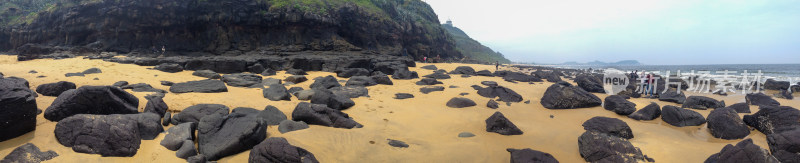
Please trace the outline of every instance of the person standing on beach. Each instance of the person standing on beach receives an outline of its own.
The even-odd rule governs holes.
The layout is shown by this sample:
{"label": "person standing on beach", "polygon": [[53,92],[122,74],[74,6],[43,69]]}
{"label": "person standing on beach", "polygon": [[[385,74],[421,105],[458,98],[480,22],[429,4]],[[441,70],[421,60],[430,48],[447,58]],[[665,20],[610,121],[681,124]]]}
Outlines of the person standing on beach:
{"label": "person standing on beach", "polygon": [[423,62],[426,63],[427,63],[427,56],[423,57]]}
{"label": "person standing on beach", "polygon": [[499,61],[496,61],[496,63],[495,61],[496,71],[499,69]]}
{"label": "person standing on beach", "polygon": [[649,95],[648,97],[653,97],[655,90],[653,89],[655,89],[653,84],[654,80],[654,75],[651,71],[651,73],[648,73],[647,78],[648,91],[646,95],[650,94]]}

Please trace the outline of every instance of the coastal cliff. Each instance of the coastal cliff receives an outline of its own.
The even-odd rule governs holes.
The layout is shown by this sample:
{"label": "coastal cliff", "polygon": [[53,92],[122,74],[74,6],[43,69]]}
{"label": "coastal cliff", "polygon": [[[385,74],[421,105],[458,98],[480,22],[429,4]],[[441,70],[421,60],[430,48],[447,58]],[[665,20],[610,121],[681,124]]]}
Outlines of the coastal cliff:
{"label": "coastal cliff", "polygon": [[419,0],[344,0],[338,1],[316,0],[145,0],[36,0],[30,1],[4,0],[0,10],[0,50],[23,56],[33,56],[60,52],[76,54],[95,53],[101,51],[140,56],[148,56],[165,46],[169,55],[235,56],[249,54],[320,51],[347,52],[359,52],[365,54],[381,54],[419,58],[439,55],[444,58],[462,58],[462,54],[455,49],[455,42],[439,24],[435,14],[429,5]]}

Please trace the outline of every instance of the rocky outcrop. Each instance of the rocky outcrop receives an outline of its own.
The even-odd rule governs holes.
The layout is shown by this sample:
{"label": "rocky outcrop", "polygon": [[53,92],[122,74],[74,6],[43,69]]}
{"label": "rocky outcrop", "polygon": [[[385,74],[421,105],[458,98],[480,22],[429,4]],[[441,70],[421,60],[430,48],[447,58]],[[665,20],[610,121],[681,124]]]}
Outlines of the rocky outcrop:
{"label": "rocky outcrop", "polygon": [[612,111],[619,115],[628,115],[636,111],[636,104],[626,100],[624,97],[617,95],[611,95],[607,97],[606,97],[604,101],[603,106],[606,110]]}
{"label": "rocky outcrop", "polygon": [[584,122],[582,125],[586,131],[590,131],[594,132],[603,133],[627,139],[631,139],[634,138],[633,132],[632,132],[630,127],[623,121],[619,119],[606,117],[602,117],[598,116],[599,117],[594,117]]}
{"label": "rocky outcrop", "polygon": [[363,126],[356,122],[349,117],[348,114],[341,112],[341,111],[329,108],[327,106],[320,104],[313,104],[305,102],[300,102],[296,107],[292,113],[292,120],[297,121],[302,121],[308,124],[327,126],[331,127],[340,128],[345,128],[349,129],[354,128],[359,128]]}
{"label": "rocky outcrop", "polygon": [[227,106],[218,104],[197,104],[183,109],[180,113],[176,114],[172,117],[172,124],[180,124],[188,122],[193,122],[198,123],[203,117],[214,114],[218,114],[227,115],[230,109]]}
{"label": "rocky outcrop", "polygon": [[486,124],[486,131],[489,132],[494,132],[503,135],[521,135],[524,133],[519,128],[508,119],[500,112],[495,112],[494,114],[485,120]]}
{"label": "rocky outcrop", "polygon": [[600,98],[578,87],[572,85],[566,82],[562,81],[554,84],[547,88],[540,102],[545,108],[552,109],[567,109],[582,108],[600,106],[602,102]]}
{"label": "rocky outcrop", "polygon": [[223,157],[235,154],[251,149],[259,142],[263,140],[267,137],[267,126],[266,122],[255,114],[250,114],[239,112],[235,110],[230,114],[226,115],[218,114],[213,114],[203,117],[198,124],[197,128],[198,132],[198,149],[200,153],[206,156],[208,160],[217,160]]}
{"label": "rocky outcrop", "polygon": [[52,150],[43,152],[35,145],[30,143],[27,143],[23,145],[16,148],[3,158],[0,162],[5,163],[37,163],[49,160],[54,158],[58,156],[58,154]]}
{"label": "rocky outcrop", "polygon": [[800,156],[800,130],[797,129],[789,131],[767,135],[767,140],[770,150],[780,161],[785,162],[792,162],[792,160],[797,161]]}
{"label": "rocky outcrop", "polygon": [[59,121],[70,116],[78,114],[133,114],[138,113],[138,109],[139,101],[137,97],[117,87],[105,86],[82,86],[80,88],[64,92],[56,98],[52,104],[45,110],[44,115],[45,118],[52,121]]}
{"label": "rocky outcrop", "polygon": [[706,123],[705,118],[699,113],[695,111],[681,108],[675,106],[667,105],[662,108],[662,120],[674,126],[680,127],[687,126],[698,126]]}
{"label": "rocky outcrop", "polygon": [[521,102],[523,99],[521,95],[510,89],[502,86],[499,86],[495,83],[494,85],[490,84],[485,88],[480,87],[476,87],[477,91],[478,94],[484,97],[491,98],[496,98],[500,99],[497,101],[512,102]]}
{"label": "rocky outcrop", "polygon": [[0,77],[0,132],[0,142],[17,137],[35,130],[36,126],[37,106],[36,99],[36,93],[29,89],[29,86],[27,80],[21,78],[11,77],[6,78]]}
{"label": "rocky outcrop", "polygon": [[56,126],[54,132],[58,142],[67,147],[72,147],[73,151],[81,153],[95,154],[99,154],[103,156],[114,156],[129,157],[136,154],[141,143],[141,139],[153,139],[164,130],[159,123],[160,116],[150,113],[143,113],[141,114],[129,114],[121,115],[117,114],[111,115],[97,115],[81,114],[68,117],[59,121]]}
{"label": "rocky outcrop", "polygon": [[760,106],[764,105],[773,106],[778,106],[781,104],[780,103],[771,97],[763,93],[750,93],[745,96],[746,103],[752,105],[756,105]]}
{"label": "rocky outcrop", "polygon": [[446,103],[446,106],[453,108],[460,108],[469,107],[477,105],[475,102],[467,98],[457,97],[455,97],[451,99]]}
{"label": "rocky outcrop", "polygon": [[170,87],[169,91],[173,93],[190,93],[188,92],[205,93],[228,92],[227,87],[223,81],[217,80],[212,80],[208,80],[190,81],[182,83],[177,83]]}
{"label": "rocky outcrop", "polygon": [[709,163],[714,163],[718,162],[722,163],[729,162],[756,162],[771,163],[775,163],[780,162],[766,150],[753,143],[752,139],[746,139],[736,144],[735,146],[730,144],[726,145],[720,152],[712,155],[704,162]]}
{"label": "rocky outcrop", "polygon": [[750,126],[767,135],[775,133],[779,133],[784,131],[788,131],[796,129],[800,129],[800,111],[792,107],[786,106],[761,106],[758,112],[750,115],[744,115],[743,120],[748,126]]}
{"label": "rocky outcrop", "polygon": [[529,148],[521,149],[517,149],[509,148],[506,150],[510,153],[511,157],[511,163],[527,163],[531,162],[542,163],[558,163],[558,162],[551,154],[535,150],[533,150]]}
{"label": "rocky outcrop", "polygon": [[[329,51],[356,52],[368,55],[377,54],[406,55],[419,61],[424,56],[440,56],[445,59],[463,57],[455,48],[454,40],[442,27],[430,6],[421,1],[369,1],[365,3],[276,3],[252,0],[232,0],[210,1],[183,0],[166,2],[147,0],[125,1],[88,1],[84,0],[42,5],[55,7],[47,10],[41,10],[33,21],[25,25],[0,27],[0,51],[16,50],[21,55],[20,60],[39,58],[35,55],[48,54],[54,52],[83,53],[96,53],[100,51],[109,51],[121,53],[137,53],[141,55],[157,56],[162,52],[152,52],[164,46],[168,55],[212,54],[217,55],[237,55],[247,53],[316,51]],[[313,66],[314,61],[305,63]],[[224,74],[228,72],[213,70]],[[248,64],[241,67],[246,70]]]}
{"label": "rocky outcrop", "polygon": [[736,111],[731,108],[720,108],[711,111],[707,119],[708,124],[708,128],[712,135],[717,138],[726,139],[730,140],[733,139],[740,139],[745,137],[750,134],[750,129],[738,115]]}
{"label": "rocky outcrop", "polygon": [[669,91],[665,93],[660,95],[658,99],[661,101],[674,102],[672,103],[682,104],[685,102],[686,98],[682,91],[681,93],[679,93],[676,91]]}
{"label": "rocky outcrop", "polygon": [[639,110],[627,116],[629,117],[629,118],[637,120],[653,120],[661,116],[661,110],[659,105],[653,102],[650,103],[650,104]]}
{"label": "rocky outcrop", "polygon": [[703,96],[691,96],[686,99],[682,106],[684,108],[701,109],[699,110],[713,109],[725,107],[725,105],[724,101],[719,101],[715,99]]}
{"label": "rocky outcrop", "polygon": [[60,82],[44,84],[37,86],[36,91],[36,92],[46,96],[57,96],[66,91],[71,89],[75,89],[77,88],[75,84],[71,82],[64,81],[60,81]]}
{"label": "rocky outcrop", "polygon": [[578,139],[579,153],[584,160],[588,162],[644,162],[648,159],[643,155],[640,149],[632,145],[627,139],[607,134],[590,131],[585,131]]}

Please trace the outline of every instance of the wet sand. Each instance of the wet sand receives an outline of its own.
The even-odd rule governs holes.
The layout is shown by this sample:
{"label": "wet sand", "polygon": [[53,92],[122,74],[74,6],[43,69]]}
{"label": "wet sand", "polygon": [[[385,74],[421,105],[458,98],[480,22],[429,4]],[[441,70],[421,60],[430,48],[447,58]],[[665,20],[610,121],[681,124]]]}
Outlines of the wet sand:
{"label": "wet sand", "polygon": [[[705,126],[673,127],[658,118],[652,121],[637,121],[597,107],[580,109],[552,110],[544,108],[539,102],[546,88],[552,84],[548,82],[510,84],[498,77],[475,76],[466,78],[451,74],[452,79],[439,80],[444,82],[445,91],[422,94],[414,83],[420,79],[404,80],[393,80],[394,86],[380,85],[368,87],[370,97],[355,98],[356,106],[344,111],[365,127],[354,129],[343,129],[312,125],[307,129],[282,134],[277,131],[277,126],[269,126],[268,137],[285,137],[291,144],[309,150],[320,162],[509,162],[510,155],[505,148],[529,148],[549,153],[561,162],[584,162],[578,152],[577,138],[584,132],[581,123],[595,116],[618,118],[629,124],[635,137],[629,140],[645,154],[659,162],[702,162],[710,155],[718,152],[727,144],[732,144],[742,140],[728,140],[713,138]],[[32,89],[41,84],[63,81],[73,82],[79,86],[90,85],[109,85],[122,80],[132,83],[147,83],[158,89],[168,90],[169,87],[160,85],[160,81],[182,82],[205,79],[191,75],[192,71],[169,73],[148,69],[152,66],[141,66],[75,58],[58,60],[46,59],[18,62],[15,56],[0,55],[0,71],[6,75],[28,79]],[[103,157],[96,155],[77,153],[58,143],[53,133],[56,122],[49,122],[40,114],[37,118],[37,130],[19,137],[0,143],[0,156],[4,156],[20,145],[30,142],[42,149],[55,151],[60,155],[50,162],[185,162],[159,144],[164,134],[153,140],[143,140],[138,153],[132,157]],[[231,108],[240,107],[249,107],[261,110],[268,105],[274,105],[289,117],[299,100],[292,96],[292,101],[271,101],[263,97],[260,89],[228,86],[229,93],[188,93],[180,94],[168,93],[164,99],[173,114],[195,104],[207,103],[222,104]],[[509,107],[502,102],[499,109],[490,109],[485,106],[489,99],[478,95],[470,86],[479,85],[481,81],[494,81],[519,93],[529,103],[513,103]],[[507,136],[485,131],[485,119],[498,110],[523,131],[523,135]],[[457,109],[446,107],[445,103],[452,97],[457,97],[461,93],[470,93],[464,97],[475,100],[477,106]],[[448,71],[464,65],[471,66],[477,71],[484,69],[494,71],[494,65],[448,64],[433,64]],[[738,94],[726,96],[699,94],[708,97],[724,100],[727,105],[745,101],[744,95]],[[287,87],[302,87],[307,90],[314,78],[336,74],[325,72],[309,72],[309,81]],[[84,77],[64,77],[64,73],[79,72],[94,67],[100,68],[104,73],[89,74]],[[747,138],[752,138],[755,144],[768,149],[764,134],[754,130]],[[650,99],[630,99],[640,109],[653,101],[661,106],[677,104]],[[220,159],[220,162],[247,162],[249,151]],[[37,99],[38,108],[45,110],[56,98],[41,95]],[[397,148],[389,146],[387,139],[401,140],[409,144],[410,148]],[[134,92],[127,90],[139,98],[139,107],[142,112],[146,102],[144,98],[150,92]],[[800,100],[775,99],[784,105],[800,108]],[[420,63],[409,70],[418,72],[421,77],[433,71],[418,68],[429,64]],[[400,100],[393,99],[395,93],[412,93],[416,98]],[[477,136],[469,138],[457,138],[460,132],[471,132]],[[280,79],[290,76],[281,71],[277,75],[268,77]],[[695,110],[707,117],[711,110]],[[752,113],[758,111],[758,107],[751,106]],[[608,95],[594,93],[602,99]],[[39,73],[29,74],[30,69]],[[48,77],[37,78],[40,74]],[[452,85],[459,88],[448,88]]]}

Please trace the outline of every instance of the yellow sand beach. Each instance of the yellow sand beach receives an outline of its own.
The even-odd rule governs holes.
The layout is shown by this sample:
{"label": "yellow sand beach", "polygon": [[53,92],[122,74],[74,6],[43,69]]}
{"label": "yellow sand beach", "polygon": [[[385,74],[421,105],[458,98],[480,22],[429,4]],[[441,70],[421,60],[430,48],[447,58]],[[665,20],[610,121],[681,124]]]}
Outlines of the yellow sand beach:
{"label": "yellow sand beach", "polygon": [[[354,98],[355,106],[344,111],[364,126],[363,128],[345,129],[313,125],[308,129],[281,134],[274,125],[268,128],[268,137],[284,137],[293,145],[303,148],[313,153],[320,162],[509,162],[510,156],[506,148],[529,148],[549,153],[562,162],[584,162],[578,151],[578,138],[584,131],[581,123],[595,116],[618,118],[629,124],[635,137],[629,141],[657,162],[702,162],[711,155],[718,152],[727,144],[734,144],[742,140],[725,140],[712,137],[706,126],[674,127],[664,122],[659,118],[652,121],[637,121],[599,107],[577,109],[553,110],[544,108],[539,102],[550,82],[524,83],[511,83],[497,77],[472,76],[466,79],[454,74],[452,79],[443,79],[445,91],[422,94],[415,82],[420,79],[404,80],[393,80],[394,85],[380,85],[368,87],[370,97]],[[168,90],[169,86],[161,86],[160,81],[182,82],[206,79],[191,75],[192,71],[169,73],[147,68],[151,67],[75,58],[57,60],[45,59],[17,62],[16,56],[0,55],[0,70],[6,77],[13,76],[27,79],[33,89],[42,84],[63,81],[73,82],[79,86],[94,85],[110,85],[118,81],[127,81],[131,83],[147,83],[158,89]],[[175,156],[175,152],[168,150],[159,144],[164,134],[152,140],[143,140],[137,154],[132,157],[102,157],[98,155],[78,153],[58,143],[53,133],[57,122],[48,121],[40,114],[37,118],[37,129],[25,135],[0,143],[0,156],[6,156],[15,148],[26,143],[32,143],[42,149],[56,151],[60,156],[45,162],[181,162],[186,161]],[[249,107],[261,110],[268,105],[274,105],[289,117],[299,101],[293,96],[291,101],[271,101],[263,97],[261,89],[228,86],[228,92],[218,93],[168,93],[163,100],[168,104],[170,112],[176,113],[189,106],[205,103],[226,105],[231,108],[240,107]],[[489,99],[478,95],[471,85],[480,85],[480,81],[494,81],[519,93],[529,104],[521,103],[501,104],[499,109],[491,109],[484,106]],[[484,121],[496,111],[501,112],[525,133],[521,135],[506,136],[486,131]],[[468,93],[465,97],[475,101],[477,106],[457,109],[444,106],[451,97],[458,97],[460,93]],[[459,66],[470,66],[477,70],[495,70],[493,65],[438,63],[436,67],[449,71]],[[700,94],[724,101],[728,105],[745,101],[743,94],[724,95]],[[677,104],[644,98],[634,98],[629,101],[636,103],[639,110],[651,102],[657,102],[660,106]],[[89,74],[84,77],[64,77],[64,73],[79,72],[94,67],[101,69],[103,73]],[[765,135],[755,130],[747,138],[752,138],[755,144],[768,149]],[[248,160],[249,151],[220,159],[219,162],[244,162]],[[36,99],[39,109],[45,110],[56,98],[41,95]],[[398,148],[387,145],[387,139],[401,140],[409,144],[410,148]],[[128,91],[139,98],[139,107],[142,112],[146,102],[144,96],[152,93]],[[775,98],[783,105],[800,108],[800,101]],[[432,71],[418,68],[429,64],[420,63],[409,69],[418,72],[420,76],[432,73]],[[416,98],[400,100],[393,98],[396,93],[412,93]],[[337,74],[326,72],[309,72],[308,79]],[[475,137],[461,138],[456,135],[462,132],[475,133]],[[288,75],[281,71],[276,75],[265,78],[285,79]],[[290,86],[308,87],[314,80]],[[706,117],[711,110],[694,110]],[[751,106],[752,113],[758,111],[758,106]],[[608,95],[594,93],[602,99]],[[39,73],[27,73],[33,69]],[[455,85],[459,88],[447,88]]]}

